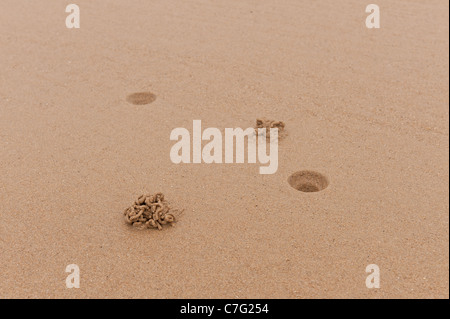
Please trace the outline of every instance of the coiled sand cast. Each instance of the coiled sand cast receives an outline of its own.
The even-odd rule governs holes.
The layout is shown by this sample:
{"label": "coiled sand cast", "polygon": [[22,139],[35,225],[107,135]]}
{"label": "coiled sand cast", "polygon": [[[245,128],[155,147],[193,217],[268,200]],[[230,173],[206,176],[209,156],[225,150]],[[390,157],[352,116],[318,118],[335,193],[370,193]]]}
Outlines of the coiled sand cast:
{"label": "coiled sand cast", "polygon": [[171,224],[172,226],[176,219],[174,215],[179,215],[182,213],[177,210],[171,210],[168,202],[164,199],[164,195],[161,193],[157,193],[154,195],[142,195],[135,201],[133,205],[127,208],[124,212],[125,221],[129,224],[137,227],[146,228],[157,228],[162,231],[162,225]]}

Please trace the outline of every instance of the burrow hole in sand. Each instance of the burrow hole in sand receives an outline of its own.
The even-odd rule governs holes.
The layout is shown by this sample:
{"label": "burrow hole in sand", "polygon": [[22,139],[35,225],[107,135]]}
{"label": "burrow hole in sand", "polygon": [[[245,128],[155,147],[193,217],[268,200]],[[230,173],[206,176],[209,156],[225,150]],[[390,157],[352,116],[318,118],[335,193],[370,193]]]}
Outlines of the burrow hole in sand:
{"label": "burrow hole in sand", "polygon": [[130,103],[137,105],[144,105],[149,104],[155,101],[157,96],[152,93],[148,92],[136,92],[138,93],[134,93],[127,96],[127,101]]}
{"label": "burrow hole in sand", "polygon": [[328,179],[323,175],[317,172],[304,170],[306,171],[299,171],[292,174],[288,179],[288,183],[295,189],[299,191],[309,193],[314,192],[318,192],[324,190],[329,184]]}

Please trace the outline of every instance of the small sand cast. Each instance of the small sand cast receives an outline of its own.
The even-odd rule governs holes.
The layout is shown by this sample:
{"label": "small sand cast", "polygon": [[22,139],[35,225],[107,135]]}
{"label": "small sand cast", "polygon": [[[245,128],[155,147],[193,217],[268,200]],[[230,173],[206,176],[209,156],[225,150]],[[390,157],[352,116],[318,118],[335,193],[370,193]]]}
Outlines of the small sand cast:
{"label": "small sand cast", "polygon": [[286,136],[285,127],[285,123],[281,121],[269,120],[265,118],[261,118],[256,120],[256,124],[255,129],[256,135],[258,135],[258,129],[262,128],[262,129],[266,128],[264,135],[267,137],[265,138],[270,140],[270,129],[273,128],[278,128],[278,138],[282,138]]}
{"label": "small sand cast", "polygon": [[132,206],[128,207],[124,212],[125,219],[128,224],[138,227],[145,228],[157,228],[162,231],[163,226],[161,225],[171,224],[172,226],[176,219],[174,216],[182,214],[177,210],[171,210],[171,209],[168,203],[164,198],[163,193],[157,193],[154,195],[141,195]]}

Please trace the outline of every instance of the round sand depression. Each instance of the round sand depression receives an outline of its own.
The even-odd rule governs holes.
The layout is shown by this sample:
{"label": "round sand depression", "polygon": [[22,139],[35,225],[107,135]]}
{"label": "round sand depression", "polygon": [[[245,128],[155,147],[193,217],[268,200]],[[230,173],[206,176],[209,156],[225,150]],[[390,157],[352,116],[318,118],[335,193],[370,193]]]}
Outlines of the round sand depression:
{"label": "round sand depression", "polygon": [[152,93],[148,92],[136,92],[138,93],[134,93],[127,96],[127,101],[133,104],[138,105],[144,105],[149,104],[155,101],[157,96]]}
{"label": "round sand depression", "polygon": [[295,189],[299,191],[308,193],[317,192],[324,190],[329,184],[328,179],[323,175],[317,172],[304,170],[306,171],[299,171],[292,174],[288,179],[288,183]]}

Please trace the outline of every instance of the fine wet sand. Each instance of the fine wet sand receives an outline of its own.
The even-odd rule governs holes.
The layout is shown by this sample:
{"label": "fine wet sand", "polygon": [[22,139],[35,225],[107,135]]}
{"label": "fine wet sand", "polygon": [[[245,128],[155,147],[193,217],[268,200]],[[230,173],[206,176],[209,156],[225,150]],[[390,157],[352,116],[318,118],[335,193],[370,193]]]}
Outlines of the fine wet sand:
{"label": "fine wet sand", "polygon": [[[277,0],[258,1],[194,0],[136,0],[74,1],[81,9],[81,29],[66,29],[65,2],[45,1],[1,0],[0,13],[0,298],[449,298],[449,128],[448,1],[378,0],[381,11],[381,29],[365,28],[365,4],[358,0],[322,1]],[[285,122],[288,135],[279,143],[279,166],[276,175],[259,175],[259,164],[173,164],[170,159],[170,132],[179,126],[192,130],[192,120],[201,120],[203,128],[253,127],[256,119],[264,117]],[[174,227],[141,230],[124,223],[123,212],[139,195],[159,192],[184,213]],[[381,272],[381,289],[366,289],[366,265],[377,264]],[[80,266],[81,289],[66,289],[66,268],[70,263]]]}

